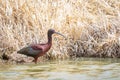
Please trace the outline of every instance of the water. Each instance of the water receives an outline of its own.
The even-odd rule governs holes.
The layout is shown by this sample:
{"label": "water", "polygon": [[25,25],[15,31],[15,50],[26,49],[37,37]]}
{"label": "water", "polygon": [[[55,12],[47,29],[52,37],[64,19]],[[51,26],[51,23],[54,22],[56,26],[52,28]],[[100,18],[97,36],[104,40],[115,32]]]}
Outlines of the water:
{"label": "water", "polygon": [[78,58],[80,59],[70,60],[63,60],[49,61],[43,62],[36,64],[32,63],[18,64],[1,64],[0,67],[0,80],[120,80],[120,59],[108,59],[90,58]]}

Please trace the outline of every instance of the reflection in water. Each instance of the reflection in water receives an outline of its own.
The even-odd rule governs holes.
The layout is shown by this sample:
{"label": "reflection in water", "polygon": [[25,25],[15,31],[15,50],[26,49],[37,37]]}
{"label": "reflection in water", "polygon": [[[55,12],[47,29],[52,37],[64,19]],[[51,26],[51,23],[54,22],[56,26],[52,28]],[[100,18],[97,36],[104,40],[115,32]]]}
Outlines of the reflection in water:
{"label": "reflection in water", "polygon": [[2,64],[0,67],[0,80],[119,80],[120,78],[120,59],[108,59],[90,58],[81,58],[79,59],[73,60],[55,61],[43,62],[36,64],[32,63],[20,64]]}

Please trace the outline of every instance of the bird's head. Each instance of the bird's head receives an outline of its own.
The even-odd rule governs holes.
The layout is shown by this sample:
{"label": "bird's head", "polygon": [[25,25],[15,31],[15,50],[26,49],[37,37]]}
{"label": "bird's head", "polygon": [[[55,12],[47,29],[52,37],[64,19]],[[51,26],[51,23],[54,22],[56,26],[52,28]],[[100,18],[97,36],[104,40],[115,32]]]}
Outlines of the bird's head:
{"label": "bird's head", "polygon": [[58,32],[57,32],[53,29],[49,29],[48,31],[48,35],[57,34],[62,36],[66,38],[64,35]]}
{"label": "bird's head", "polygon": [[49,29],[48,32],[48,34],[52,34],[51,35],[55,33],[55,30],[53,29]]}

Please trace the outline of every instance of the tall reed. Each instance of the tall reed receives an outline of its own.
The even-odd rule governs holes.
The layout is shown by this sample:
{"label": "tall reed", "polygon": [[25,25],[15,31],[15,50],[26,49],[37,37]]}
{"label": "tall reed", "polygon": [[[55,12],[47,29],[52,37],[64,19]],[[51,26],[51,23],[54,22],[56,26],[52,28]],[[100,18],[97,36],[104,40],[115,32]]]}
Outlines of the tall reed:
{"label": "tall reed", "polygon": [[67,40],[59,36],[55,35],[54,35],[52,48],[48,53],[47,58],[58,58],[75,57],[79,57],[83,56],[88,57],[120,57],[120,1],[118,0],[0,0],[0,49],[2,53],[3,49],[7,54],[16,54],[16,51],[25,46],[29,45],[33,43],[44,43],[48,40],[46,35],[48,29],[52,28],[62,33],[66,36],[67,36]]}

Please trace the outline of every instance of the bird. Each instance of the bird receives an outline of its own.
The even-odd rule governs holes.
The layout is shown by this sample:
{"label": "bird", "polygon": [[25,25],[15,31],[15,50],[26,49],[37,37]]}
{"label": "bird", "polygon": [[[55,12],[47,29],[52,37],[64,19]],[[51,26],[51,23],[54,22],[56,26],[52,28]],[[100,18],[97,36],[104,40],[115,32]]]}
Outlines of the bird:
{"label": "bird", "polygon": [[53,34],[57,34],[62,36],[66,38],[65,39],[67,38],[62,34],[58,32],[57,32],[53,29],[49,29],[47,33],[48,41],[46,43],[40,44],[32,44],[26,47],[24,47],[18,51],[17,52],[17,53],[26,55],[27,56],[32,57],[35,59],[32,61],[36,63],[34,64],[36,64],[39,57],[42,56],[48,52],[52,45],[52,36]]}

